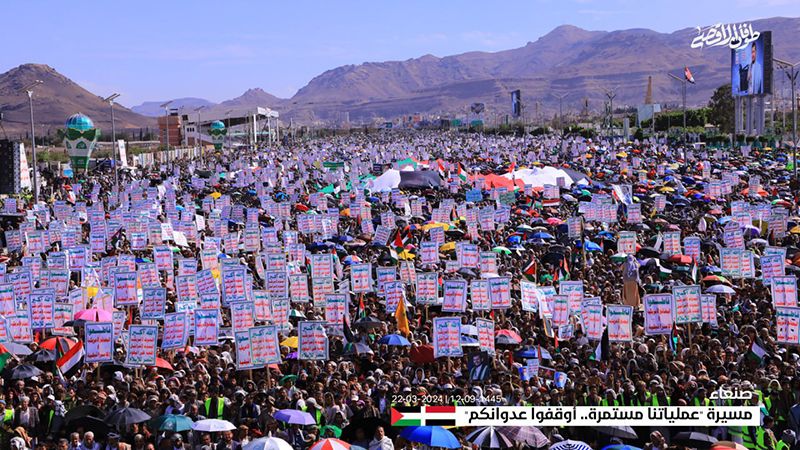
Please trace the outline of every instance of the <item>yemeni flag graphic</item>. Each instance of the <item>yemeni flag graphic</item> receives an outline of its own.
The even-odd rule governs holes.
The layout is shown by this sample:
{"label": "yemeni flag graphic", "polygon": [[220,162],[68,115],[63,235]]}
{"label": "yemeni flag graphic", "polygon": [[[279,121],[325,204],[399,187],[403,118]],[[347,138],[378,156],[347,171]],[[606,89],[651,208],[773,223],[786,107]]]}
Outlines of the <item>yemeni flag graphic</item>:
{"label": "yemeni flag graphic", "polygon": [[692,84],[695,84],[695,81],[693,76],[688,66],[685,66],[684,73],[686,81]]}
{"label": "yemeni flag graphic", "polygon": [[412,426],[429,426],[433,425],[444,426],[456,426],[456,420],[454,416],[456,410],[456,406],[425,406],[411,407],[398,405],[391,408],[391,425],[399,427]]}

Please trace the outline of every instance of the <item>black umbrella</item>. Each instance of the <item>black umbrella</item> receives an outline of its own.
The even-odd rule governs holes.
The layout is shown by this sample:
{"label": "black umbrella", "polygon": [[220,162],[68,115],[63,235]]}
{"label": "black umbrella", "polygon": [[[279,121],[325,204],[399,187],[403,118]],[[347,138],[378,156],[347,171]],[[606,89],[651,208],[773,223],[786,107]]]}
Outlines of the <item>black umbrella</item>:
{"label": "black umbrella", "polygon": [[705,448],[718,441],[716,438],[707,434],[696,432],[682,432],[675,435],[671,441],[673,444],[681,444],[689,447],[698,448]]}
{"label": "black umbrella", "polygon": [[145,422],[151,419],[151,416],[142,410],[136,408],[124,407],[114,411],[105,418],[105,420],[108,424],[116,427],[121,430],[124,429],[133,424]]}
{"label": "black umbrella", "polygon": [[55,351],[45,349],[41,349],[26,357],[26,360],[31,362],[38,363],[46,363],[53,362],[57,359]]}
{"label": "black umbrella", "polygon": [[659,258],[660,256],[660,252],[654,248],[652,247],[642,247],[636,255],[641,257],[648,258]]}
{"label": "black umbrella", "polygon": [[366,330],[380,328],[385,324],[374,316],[368,316],[356,320],[352,323],[354,328],[361,328]]}
{"label": "black umbrella", "polygon": [[389,426],[388,423],[376,417],[362,418],[358,418],[354,417],[350,424],[343,428],[340,439],[346,442],[350,442],[356,439],[356,433],[358,429],[362,429],[365,436],[373,436],[376,430],[379,426],[384,428],[386,435],[393,439],[397,436],[397,428]]}
{"label": "black umbrella", "polygon": [[28,364],[24,364],[16,366],[12,369],[10,373],[10,379],[26,379],[43,374],[43,371],[36,367],[32,365]]}
{"label": "black umbrella", "polygon": [[95,433],[95,437],[101,439],[107,435],[109,431],[109,425],[102,419],[90,416],[80,417],[80,420],[74,420],[67,423],[65,433],[71,433],[81,429]]}
{"label": "black umbrella", "polygon": [[81,405],[72,408],[68,410],[64,417],[65,424],[75,420],[80,419],[88,416],[99,417],[104,417],[105,413],[99,408],[95,406],[91,405]]}
{"label": "black umbrella", "polygon": [[637,439],[638,437],[633,428],[629,426],[597,426],[592,428],[602,434],[613,437],[624,439]]}

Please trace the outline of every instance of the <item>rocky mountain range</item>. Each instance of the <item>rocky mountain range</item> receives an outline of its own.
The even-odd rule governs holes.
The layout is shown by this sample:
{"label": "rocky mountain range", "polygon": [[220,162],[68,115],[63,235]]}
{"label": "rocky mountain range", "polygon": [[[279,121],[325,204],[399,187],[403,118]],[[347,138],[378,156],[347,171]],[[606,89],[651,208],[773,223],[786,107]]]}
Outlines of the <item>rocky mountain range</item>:
{"label": "rocky mountain range", "polygon": [[[590,31],[565,24],[519,48],[496,52],[472,52],[443,57],[428,55],[404,61],[373,62],[337,67],[315,77],[290,99],[278,98],[259,88],[249,89],[239,97],[216,104],[200,98],[175,99],[172,107],[194,108],[204,106],[221,115],[233,108],[264,106],[279,110],[282,119],[292,118],[299,122],[339,120],[346,111],[352,123],[419,113],[450,115],[466,113],[471,103],[484,102],[486,121],[510,113],[510,91],[521,89],[526,116],[534,119],[551,117],[560,107],[555,94],[567,94],[563,101],[564,112],[579,112],[586,101],[591,111],[601,112],[607,93],[614,91],[614,106],[642,104],[649,76],[653,81],[653,98],[657,103],[680,103],[680,84],[668,77],[668,72],[681,77],[684,66],[690,67],[697,83],[687,88],[687,101],[690,106],[705,105],[716,87],[730,82],[730,52],[728,46],[693,49],[690,45],[699,30],[688,28],[665,34],[645,29],[610,31]],[[27,96],[16,91],[35,78],[45,81],[35,92],[36,123],[44,130],[60,127],[68,115],[80,111],[96,119],[101,128],[110,128],[108,106],[99,96],[89,92],[48,66],[36,64],[25,64],[0,75],[0,110],[4,115],[5,129],[24,130],[28,125]],[[755,31],[772,31],[774,57],[792,61],[800,60],[800,18],[777,18],[751,21]],[[119,105],[116,110],[117,128],[155,127],[162,102],[147,102],[129,110]],[[775,90],[781,86],[782,71],[775,70]]]}

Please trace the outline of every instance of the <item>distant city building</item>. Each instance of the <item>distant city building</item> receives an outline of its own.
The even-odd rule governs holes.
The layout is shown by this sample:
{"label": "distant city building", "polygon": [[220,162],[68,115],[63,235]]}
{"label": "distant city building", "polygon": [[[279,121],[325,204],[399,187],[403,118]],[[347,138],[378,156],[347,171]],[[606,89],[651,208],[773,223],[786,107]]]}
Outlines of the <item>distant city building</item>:
{"label": "distant city building", "polygon": [[182,123],[181,118],[176,112],[171,112],[170,116],[162,116],[158,117],[159,135],[159,140],[162,146],[166,146],[167,134],[169,138],[169,147],[176,147],[182,145],[183,141]]}

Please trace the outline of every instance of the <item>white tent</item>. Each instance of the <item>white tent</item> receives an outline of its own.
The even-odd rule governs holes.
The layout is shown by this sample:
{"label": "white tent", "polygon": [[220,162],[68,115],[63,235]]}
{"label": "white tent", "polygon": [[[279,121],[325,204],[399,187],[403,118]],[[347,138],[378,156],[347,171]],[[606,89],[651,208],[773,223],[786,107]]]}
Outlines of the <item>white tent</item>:
{"label": "white tent", "polygon": [[394,169],[390,169],[367,183],[366,189],[372,193],[379,192],[388,192],[398,187],[401,180],[400,171]]}
{"label": "white tent", "polygon": [[582,180],[573,180],[572,177],[563,170],[550,166],[541,167],[537,167],[521,169],[502,175],[504,178],[521,180],[526,184],[532,185],[536,187],[541,187],[545,185],[558,185],[557,179],[563,176],[566,187],[571,187],[573,183],[579,182]]}

